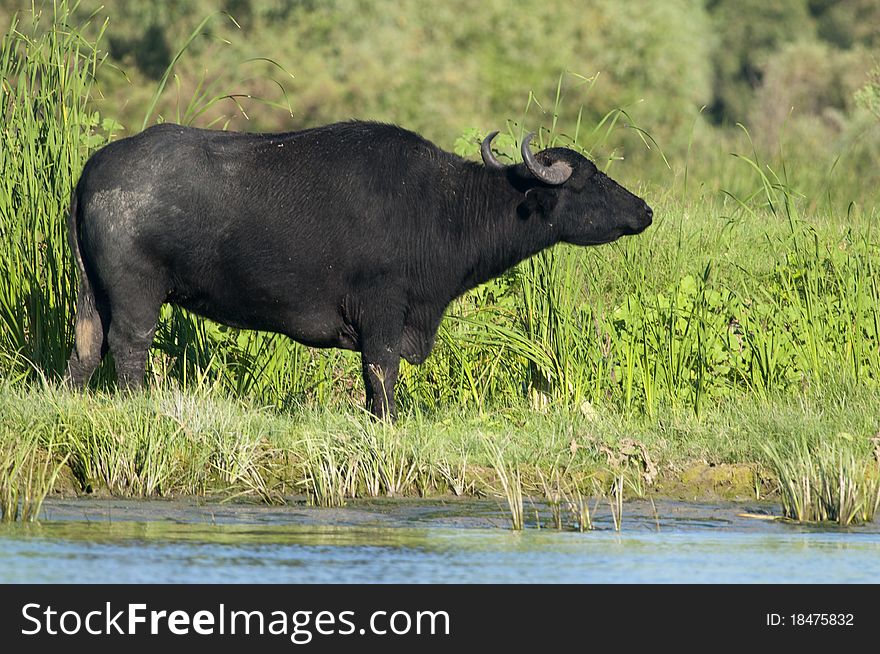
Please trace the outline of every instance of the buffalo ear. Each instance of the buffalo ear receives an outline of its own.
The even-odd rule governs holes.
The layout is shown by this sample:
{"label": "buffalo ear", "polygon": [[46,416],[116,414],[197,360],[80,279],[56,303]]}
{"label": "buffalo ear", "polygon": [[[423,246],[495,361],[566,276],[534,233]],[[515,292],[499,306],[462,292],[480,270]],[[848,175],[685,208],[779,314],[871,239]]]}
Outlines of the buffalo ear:
{"label": "buffalo ear", "polygon": [[524,219],[536,214],[545,217],[551,213],[555,207],[558,199],[557,193],[554,189],[538,188],[532,188],[526,192],[524,201],[519,205],[518,210],[520,217]]}

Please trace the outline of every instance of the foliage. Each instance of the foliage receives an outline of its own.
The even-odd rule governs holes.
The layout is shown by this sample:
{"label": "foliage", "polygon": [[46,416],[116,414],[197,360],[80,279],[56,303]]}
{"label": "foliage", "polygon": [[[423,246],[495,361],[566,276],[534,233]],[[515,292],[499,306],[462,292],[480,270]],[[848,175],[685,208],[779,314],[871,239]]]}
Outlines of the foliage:
{"label": "foliage", "polygon": [[717,71],[715,79],[715,96],[713,111],[716,117],[732,121],[743,121],[747,116],[754,89],[758,87],[763,77],[764,68],[770,55],[784,44],[798,40],[811,40],[815,33],[815,24],[810,14],[805,0],[782,0],[778,2],[768,3],[761,0],[718,0],[712,3],[712,16],[721,39],[714,58]]}
{"label": "foliage", "polygon": [[841,48],[850,48],[861,45],[873,48],[880,46],[880,6],[873,0],[809,0],[810,11],[817,17],[818,34],[823,39]]}
{"label": "foliage", "polygon": [[[177,93],[167,93],[160,106],[162,115],[171,116],[180,97],[189,97],[207,61],[220,60],[228,63],[211,71],[227,89],[232,85],[232,64],[268,55],[253,44],[272,43],[270,56],[296,78],[248,79],[247,93],[252,96],[270,96],[276,83],[294,100],[294,116],[248,109],[260,129],[288,129],[359,116],[398,122],[440,141],[450,141],[464,124],[490,125],[521,106],[523,89],[534,89],[540,97],[551,94],[557,73],[566,69],[601,71],[605,83],[601,103],[588,99],[585,109],[588,120],[598,119],[609,106],[630,106],[653,93],[658,100],[642,108],[646,118],[670,135],[679,126],[658,120],[660,116],[684,117],[689,109],[709,101],[710,76],[708,45],[700,36],[707,31],[706,14],[698,0],[684,0],[641,6],[598,0],[574,5],[568,2],[525,0],[514,7],[502,0],[473,3],[464,0],[435,4],[408,0],[392,3],[339,0],[321,3],[227,2],[225,7],[236,22],[214,22],[177,68],[181,86]],[[124,0],[113,15],[110,43],[110,57],[130,76],[131,84],[110,68],[102,72],[99,83],[106,102],[118,108],[129,98],[129,112],[136,112],[143,101],[145,82],[158,79],[171,58],[169,44],[181,42],[198,19],[212,11],[211,3],[193,1],[159,5]],[[209,120],[234,108],[226,105],[209,114]],[[246,120],[239,114],[231,124],[244,128]],[[122,115],[122,124],[135,125],[130,116]],[[576,117],[566,106],[568,120]],[[261,62],[253,62],[255,76]],[[645,68],[645,60],[657,63]]]}
{"label": "foliage", "polygon": [[[557,106],[560,124],[596,123],[615,109],[625,109],[618,126],[648,128],[666,156],[656,157],[657,147],[646,148],[637,129],[612,130],[600,155],[628,159],[635,179],[666,183],[670,166],[680,176],[694,154],[703,166],[690,166],[689,176],[705,184],[715,184],[717,160],[731,150],[731,124],[748,121],[763,156],[770,155],[793,106],[792,143],[806,138],[804,157],[827,171],[841,152],[864,146],[841,178],[872,173],[880,133],[865,133],[851,101],[880,32],[871,0],[787,0],[781,3],[675,0],[667,2],[592,0],[575,4],[554,0],[425,3],[409,0],[399,3],[346,0],[288,3],[271,0],[179,0],[169,4],[122,0],[102,9],[98,0],[76,2],[73,23],[84,23],[84,37],[94,42],[105,16],[109,19],[104,46],[108,65],[99,67],[89,108],[117,119],[127,133],[139,130],[144,118],[257,131],[294,129],[359,116],[404,124],[441,144],[451,143],[465,125],[477,125],[482,131],[503,127],[504,119],[518,119],[528,90],[543,101],[554,96],[557,76],[568,69],[589,79],[567,78],[568,101]],[[10,16],[15,8],[29,14],[30,1],[0,0],[0,17]],[[688,149],[697,131],[706,133],[699,148]],[[43,0],[44,14],[59,0]],[[186,41],[186,57],[173,56]]]}
{"label": "foliage", "polygon": [[779,141],[786,124],[810,122],[805,133],[811,133],[813,138],[831,141],[847,129],[849,116],[853,114],[855,107],[854,93],[863,82],[869,67],[869,57],[862,50],[837,50],[826,43],[798,41],[786,45],[768,57],[761,83],[756,89],[749,119],[750,130],[769,148]]}
{"label": "foliage", "polygon": [[856,93],[855,98],[858,103],[869,111],[880,121],[880,64],[877,64],[869,73],[867,81],[863,87]]}

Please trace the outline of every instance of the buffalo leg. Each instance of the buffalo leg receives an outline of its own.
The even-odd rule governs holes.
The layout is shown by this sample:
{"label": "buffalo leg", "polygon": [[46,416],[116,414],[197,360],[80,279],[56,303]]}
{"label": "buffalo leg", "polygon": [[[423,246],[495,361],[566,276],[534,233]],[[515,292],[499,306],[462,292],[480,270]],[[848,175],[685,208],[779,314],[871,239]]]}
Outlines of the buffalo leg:
{"label": "buffalo leg", "polygon": [[366,403],[367,409],[380,419],[387,419],[393,422],[396,418],[396,407],[394,391],[399,369],[399,357],[385,359],[387,363],[371,362],[365,354],[362,358],[362,369],[366,392]]}
{"label": "buffalo leg", "polygon": [[394,394],[400,363],[400,351],[403,328],[402,311],[399,319],[386,315],[373,319],[362,326],[361,333],[362,372],[365,386],[367,409],[380,419],[394,420],[396,416],[396,407]]}
{"label": "buffalo leg", "polygon": [[161,302],[150,302],[131,306],[121,307],[111,306],[111,319],[108,337],[110,349],[115,362],[119,388],[136,389],[143,386],[147,357],[157,325]]}

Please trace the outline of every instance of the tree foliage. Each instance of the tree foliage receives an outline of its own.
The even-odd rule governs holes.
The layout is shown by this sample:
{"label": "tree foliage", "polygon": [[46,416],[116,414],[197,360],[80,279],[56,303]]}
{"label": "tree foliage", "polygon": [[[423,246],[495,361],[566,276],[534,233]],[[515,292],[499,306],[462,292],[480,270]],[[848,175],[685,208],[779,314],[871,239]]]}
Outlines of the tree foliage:
{"label": "tree foliage", "polygon": [[[626,110],[625,119],[647,129],[667,153],[683,155],[703,105],[717,135],[737,122],[746,123],[759,143],[774,144],[785,122],[802,120],[821,129],[818,138],[845,133],[862,106],[872,110],[873,84],[865,77],[880,48],[880,4],[875,0],[632,0],[584,0],[574,3],[563,0],[448,0],[439,4],[413,0],[175,0],[159,3],[142,0],[80,0],[77,12],[109,19],[106,41],[110,65],[99,69],[97,110],[119,119],[129,133],[139,129],[157,87],[179,49],[205,17],[225,11],[205,24],[175,66],[149,119],[196,121],[199,125],[252,130],[284,130],[357,117],[396,122],[420,132],[447,147],[467,128],[503,129],[505,119],[519,120],[531,93],[547,112],[553,109],[560,73],[571,71],[562,90],[570,95],[560,105],[559,124],[573,126],[579,117],[585,125],[593,125],[618,107]],[[608,145],[629,158],[642,144],[633,131]],[[31,8],[31,0],[0,0],[0,19]],[[44,11],[51,11],[52,0],[45,0]]]}

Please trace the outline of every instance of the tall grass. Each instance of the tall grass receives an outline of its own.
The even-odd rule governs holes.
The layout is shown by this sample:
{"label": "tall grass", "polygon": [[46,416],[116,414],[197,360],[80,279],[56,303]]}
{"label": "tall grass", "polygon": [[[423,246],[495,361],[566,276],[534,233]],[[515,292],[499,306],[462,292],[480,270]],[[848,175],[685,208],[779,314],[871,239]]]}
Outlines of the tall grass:
{"label": "tall grass", "polygon": [[500,496],[505,499],[512,530],[519,531],[524,528],[524,495],[522,474],[518,463],[505,453],[497,443],[492,440],[486,440],[486,446],[493,472],[500,487]]}
{"label": "tall grass", "polygon": [[51,441],[45,449],[37,438],[31,434],[21,435],[12,433],[7,426],[0,430],[0,522],[13,522],[17,521],[32,522],[38,518],[44,499],[52,490],[59,473],[67,461],[66,456],[58,460]]}
{"label": "tall grass", "polygon": [[[589,402],[654,416],[661,405],[688,406],[697,414],[723,397],[795,393],[833,381],[877,387],[880,376],[880,291],[877,281],[878,253],[874,215],[851,215],[845,224],[826,216],[804,216],[805,199],[776,172],[752,158],[741,156],[741,176],[754,179],[755,189],[748,197],[708,198],[693,208],[661,195],[657,223],[640,237],[597,249],[558,247],[530,259],[508,278],[494,284],[497,300],[485,291],[465,300],[475,305],[466,313],[468,356],[476,369],[514,378],[549,403],[577,409]],[[512,396],[517,390],[509,386],[499,394]]]}
{"label": "tall grass", "polygon": [[[357,476],[359,468],[357,454],[336,439],[318,439],[308,438],[306,442],[307,452],[304,462],[303,482],[311,503],[315,505],[328,508],[344,506],[347,498],[355,497],[357,492]],[[374,494],[378,494],[377,487]]]}
{"label": "tall grass", "polygon": [[[0,267],[0,350],[41,371],[56,375],[64,370],[72,337],[71,317],[75,303],[75,281],[69,260],[65,219],[72,188],[89,152],[105,142],[113,123],[90,109],[90,97],[96,71],[103,57],[95,42],[83,37],[84,25],[71,25],[66,1],[34,13],[29,24],[15,16],[0,44],[0,125]],[[100,40],[105,24],[97,27]]]}
{"label": "tall grass", "polygon": [[[668,487],[689,497],[717,496],[716,481],[684,476],[695,462],[766,464],[786,504],[786,490],[807,471],[811,476],[809,491],[812,497],[832,497],[821,506],[842,506],[822,518],[786,509],[788,516],[804,520],[870,519],[870,510],[876,510],[878,469],[870,435],[876,430],[876,395],[859,390],[837,397],[830,393],[814,406],[800,401],[760,400],[753,406],[730,398],[718,410],[698,418],[688,408],[661,409],[655,425],[639,416],[592,415],[535,412],[527,407],[422,418],[410,415],[394,426],[374,422],[361,410],[355,413],[311,408],[291,414],[268,409],[245,399],[222,398],[210,387],[187,391],[166,387],[135,395],[95,392],[83,395],[47,383],[41,386],[0,380],[0,501],[6,516],[37,515],[42,497],[52,490],[68,493],[141,497],[207,496],[273,503],[305,500],[316,506],[335,507],[360,498],[467,495],[498,497],[513,525],[526,526],[526,503],[540,511],[549,510],[552,527],[589,531],[597,505],[609,503],[615,527],[621,528],[625,496],[644,494],[649,483],[662,494]],[[829,442],[847,446],[837,463],[819,466]],[[750,477],[725,497],[754,497]],[[801,439],[810,445],[803,456],[792,446]],[[765,445],[779,452],[777,465],[770,462]],[[838,487],[821,486],[814,468]],[[832,494],[843,487],[839,503]]]}
{"label": "tall grass", "polygon": [[822,441],[812,442],[803,437],[780,443],[765,446],[765,452],[778,480],[784,516],[792,519],[809,522],[835,522],[842,526],[872,521],[880,504],[880,462],[867,452],[862,451],[852,442],[853,438],[850,434],[840,434]]}

